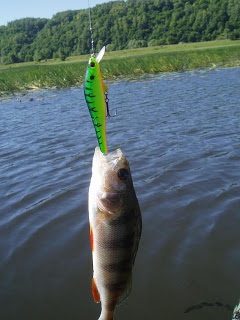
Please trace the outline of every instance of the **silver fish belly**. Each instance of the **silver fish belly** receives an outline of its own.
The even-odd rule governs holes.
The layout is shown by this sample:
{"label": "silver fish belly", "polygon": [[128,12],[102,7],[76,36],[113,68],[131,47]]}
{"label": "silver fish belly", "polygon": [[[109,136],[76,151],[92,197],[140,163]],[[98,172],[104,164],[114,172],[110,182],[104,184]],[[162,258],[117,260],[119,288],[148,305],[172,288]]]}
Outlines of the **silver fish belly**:
{"label": "silver fish belly", "polygon": [[131,176],[129,164],[127,160],[120,149],[105,155],[97,147],[93,158],[92,175],[89,191],[89,209],[90,237],[92,248],[93,268],[92,291],[94,300],[101,303],[102,310],[99,320],[111,320],[113,319],[116,306],[126,299],[131,290],[132,278],[132,270],[136,255],[141,234],[142,225],[141,214]]}

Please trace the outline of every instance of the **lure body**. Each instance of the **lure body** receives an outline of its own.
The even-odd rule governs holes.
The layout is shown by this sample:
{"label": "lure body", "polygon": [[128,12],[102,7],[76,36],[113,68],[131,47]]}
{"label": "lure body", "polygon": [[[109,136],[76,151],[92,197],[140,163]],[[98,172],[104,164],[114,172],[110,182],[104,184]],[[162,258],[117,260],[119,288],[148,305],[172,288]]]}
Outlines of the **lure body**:
{"label": "lure body", "polygon": [[108,152],[107,142],[106,135],[106,107],[105,94],[108,90],[108,88],[105,84],[102,79],[99,62],[103,56],[105,51],[105,47],[103,47],[96,58],[93,54],[89,60],[85,78],[84,91],[85,99],[88,106],[98,141],[99,146],[102,153],[107,154]]}

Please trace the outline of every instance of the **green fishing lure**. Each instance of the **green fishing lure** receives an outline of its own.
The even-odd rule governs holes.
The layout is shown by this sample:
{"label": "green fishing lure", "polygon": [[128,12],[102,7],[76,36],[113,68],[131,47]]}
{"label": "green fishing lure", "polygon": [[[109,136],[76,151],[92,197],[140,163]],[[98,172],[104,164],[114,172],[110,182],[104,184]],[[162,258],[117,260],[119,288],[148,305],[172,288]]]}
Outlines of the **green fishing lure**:
{"label": "green fishing lure", "polygon": [[84,92],[86,103],[87,103],[92,120],[95,130],[99,146],[102,153],[107,154],[108,152],[106,133],[106,116],[109,115],[106,95],[108,90],[108,88],[102,79],[99,63],[101,60],[105,52],[105,45],[100,51],[96,58],[95,58],[94,54],[90,57],[86,73],[84,88]]}

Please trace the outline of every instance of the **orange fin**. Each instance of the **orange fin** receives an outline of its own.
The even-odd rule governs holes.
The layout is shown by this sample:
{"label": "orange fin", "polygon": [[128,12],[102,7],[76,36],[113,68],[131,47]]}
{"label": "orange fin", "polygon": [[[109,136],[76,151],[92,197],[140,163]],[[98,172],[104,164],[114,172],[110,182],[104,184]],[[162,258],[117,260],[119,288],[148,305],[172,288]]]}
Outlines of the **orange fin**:
{"label": "orange fin", "polygon": [[90,227],[90,241],[92,252],[94,249],[94,243],[93,238],[93,234],[91,226]]}
{"label": "orange fin", "polygon": [[100,295],[95,282],[94,278],[92,278],[92,292],[93,298],[96,303],[99,303],[100,301]]}

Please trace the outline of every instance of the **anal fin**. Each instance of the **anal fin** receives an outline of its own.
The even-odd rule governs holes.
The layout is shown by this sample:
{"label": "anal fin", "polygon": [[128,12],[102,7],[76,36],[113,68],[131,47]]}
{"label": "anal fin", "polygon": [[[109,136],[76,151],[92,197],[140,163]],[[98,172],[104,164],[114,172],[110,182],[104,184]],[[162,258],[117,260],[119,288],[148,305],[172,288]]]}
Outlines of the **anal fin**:
{"label": "anal fin", "polygon": [[94,278],[92,278],[92,292],[93,298],[96,303],[99,303],[100,301],[100,295],[95,282]]}

